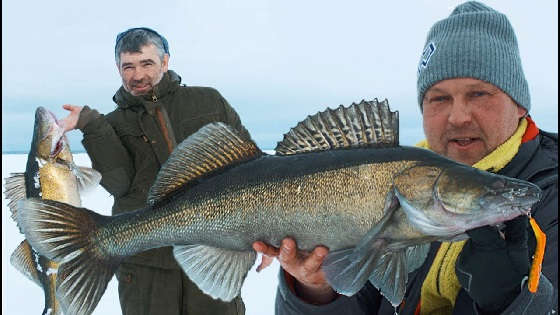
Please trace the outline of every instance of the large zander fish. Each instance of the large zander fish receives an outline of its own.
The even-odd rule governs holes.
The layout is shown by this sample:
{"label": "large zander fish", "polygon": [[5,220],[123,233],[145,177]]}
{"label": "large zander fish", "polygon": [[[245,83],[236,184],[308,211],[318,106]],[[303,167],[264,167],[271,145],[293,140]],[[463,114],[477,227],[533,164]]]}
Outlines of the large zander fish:
{"label": "large zander fish", "polygon": [[262,153],[251,139],[246,139],[222,122],[207,125],[181,143],[162,167],[150,192],[146,207],[130,213],[109,217],[59,202],[30,199],[19,204],[18,219],[29,241],[40,253],[61,262],[56,285],[62,305],[68,314],[88,314],[94,309],[119,263],[127,256],[155,247],[173,246],[175,258],[188,276],[206,293],[213,297],[228,301],[239,295],[244,279],[257,257],[250,244],[258,240],[278,246],[283,238],[291,235],[302,249],[310,250],[321,243],[331,249],[322,267],[328,281],[336,291],[346,295],[355,294],[369,279],[394,306],[402,300],[409,272],[421,265],[425,258],[431,241],[464,239],[466,230],[511,219],[529,212],[532,205],[539,200],[541,193],[538,187],[528,182],[484,172],[450,160],[425,149],[398,146],[398,113],[390,111],[387,103],[375,100],[323,112],[310,116],[287,133],[277,147],[275,156]]}
{"label": "large zander fish", "polygon": [[[73,157],[62,127],[58,123],[54,115],[42,107],[37,107],[35,114],[35,119],[33,137],[24,173],[15,173],[5,179],[6,185],[5,196],[9,201],[8,206],[12,212],[12,218],[17,218],[17,210],[16,205],[18,201],[31,197],[55,200],[77,206],[81,204],[79,192],[95,187],[101,179],[101,174],[92,169],[74,165]],[[55,293],[55,287],[58,267],[57,263],[37,253],[30,245],[27,240],[23,240],[10,257],[10,262],[14,267],[44,289],[45,305],[42,315],[52,315],[63,314]]]}

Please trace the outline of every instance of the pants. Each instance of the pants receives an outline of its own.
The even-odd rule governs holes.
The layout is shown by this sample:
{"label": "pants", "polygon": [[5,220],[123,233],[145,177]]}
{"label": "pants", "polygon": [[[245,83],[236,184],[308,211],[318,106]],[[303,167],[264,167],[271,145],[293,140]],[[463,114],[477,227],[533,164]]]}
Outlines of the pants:
{"label": "pants", "polygon": [[128,263],[123,263],[117,271],[119,298],[123,315],[193,315],[204,314],[245,315],[245,306],[240,296],[229,302],[224,302],[220,300],[216,300],[205,294],[186,276],[182,270],[166,269]]}

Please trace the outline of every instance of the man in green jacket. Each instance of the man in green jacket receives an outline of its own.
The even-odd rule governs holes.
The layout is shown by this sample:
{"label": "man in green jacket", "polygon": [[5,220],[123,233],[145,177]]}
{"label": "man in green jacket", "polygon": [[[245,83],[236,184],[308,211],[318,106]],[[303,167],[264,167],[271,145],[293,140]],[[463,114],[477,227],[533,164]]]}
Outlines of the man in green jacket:
{"label": "man in green jacket", "polygon": [[[166,39],[153,30],[146,28],[133,28],[117,35],[115,53],[116,64],[123,83],[113,98],[118,108],[104,116],[86,106],[63,105],[71,114],[63,120],[65,130],[80,129],[83,133],[83,144],[92,162],[92,166],[102,174],[101,184],[114,198],[113,215],[144,208],[148,192],[159,170],[177,144],[206,124],[219,121],[230,125],[242,133],[248,135],[237,114],[219,92],[212,88],[181,85],[181,77],[168,68],[169,50]],[[189,314],[245,314],[245,308],[240,296],[228,303],[213,299],[203,293],[188,279],[174,259],[170,246],[150,250],[126,259],[116,273],[119,284],[119,297],[123,314]]]}

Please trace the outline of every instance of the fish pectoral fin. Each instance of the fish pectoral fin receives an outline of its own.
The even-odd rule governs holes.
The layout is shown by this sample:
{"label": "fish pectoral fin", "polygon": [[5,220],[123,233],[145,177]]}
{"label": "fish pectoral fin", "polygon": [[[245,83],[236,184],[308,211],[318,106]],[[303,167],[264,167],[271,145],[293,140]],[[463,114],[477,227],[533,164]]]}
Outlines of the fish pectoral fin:
{"label": "fish pectoral fin", "polygon": [[[391,253],[387,251],[388,242],[383,235],[387,227],[392,224],[396,211],[400,207],[397,199],[392,188],[386,196],[384,208],[384,215],[380,221],[371,228],[354,248],[345,249],[329,253],[325,259],[322,269],[325,273],[328,282],[338,293],[350,296],[358,292],[366,283],[370,277],[378,272],[384,272],[378,268],[384,268],[385,260],[391,257]],[[398,270],[403,270],[403,266],[397,265]],[[384,285],[383,288],[388,287],[393,288],[392,286]],[[400,274],[392,274],[399,277],[400,282]],[[406,274],[403,282],[406,284]]]}
{"label": "fish pectoral fin", "polygon": [[427,255],[429,248],[429,244],[423,244],[421,245],[413,246],[400,250],[392,252],[388,252],[381,256],[371,274],[369,280],[393,306],[397,306],[402,302],[406,289],[408,278],[408,273],[419,267],[424,261]]}
{"label": "fish pectoral fin", "polygon": [[[25,173],[12,173],[9,177],[5,178],[5,197],[8,201],[9,199],[8,206],[11,212],[11,216],[14,221],[16,221],[17,214],[16,205],[18,201],[26,198]],[[20,230],[21,233],[21,227]]]}
{"label": "fish pectoral fin", "polygon": [[241,293],[241,288],[249,270],[253,265],[256,259],[256,254],[253,250],[247,251],[239,251],[213,247],[202,245],[175,245],[173,251],[175,258],[186,274],[202,291],[215,299],[217,298],[227,302],[232,300]]}
{"label": "fish pectoral fin", "polygon": [[78,188],[81,193],[87,192],[92,190],[98,186],[103,176],[99,172],[94,169],[86,167],[76,167],[76,176],[78,180]]}
{"label": "fish pectoral fin", "polygon": [[366,255],[361,259],[353,259],[355,256],[355,248],[351,248],[330,252],[325,259],[322,266],[327,281],[336,292],[347,296],[351,296],[358,292],[365,284],[373,270],[380,255],[386,245],[384,240],[376,240],[371,247],[371,255]]}
{"label": "fish pectoral fin", "polygon": [[35,256],[39,254],[35,253],[26,239],[20,243],[20,244],[14,251],[10,257],[10,261],[11,265],[23,274],[28,278],[40,286],[42,286],[39,278]]}

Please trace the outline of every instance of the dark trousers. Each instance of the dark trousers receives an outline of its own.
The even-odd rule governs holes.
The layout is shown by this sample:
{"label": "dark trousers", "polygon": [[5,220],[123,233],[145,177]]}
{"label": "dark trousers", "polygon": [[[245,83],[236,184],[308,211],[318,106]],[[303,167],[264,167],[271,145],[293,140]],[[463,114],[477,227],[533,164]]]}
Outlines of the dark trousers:
{"label": "dark trousers", "polygon": [[165,269],[123,262],[117,271],[119,298],[123,315],[195,315],[204,314],[245,315],[245,305],[239,296],[230,302],[224,302],[220,300],[216,300],[205,294],[186,276],[182,270],[170,269]]}

